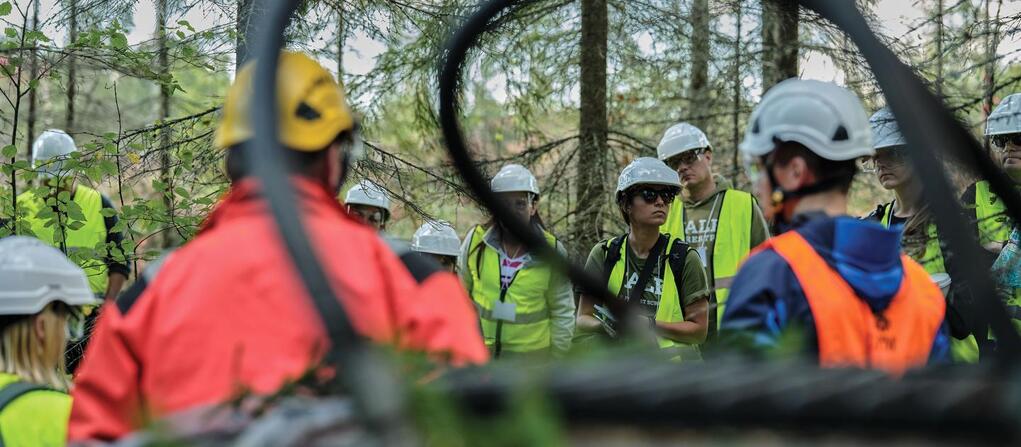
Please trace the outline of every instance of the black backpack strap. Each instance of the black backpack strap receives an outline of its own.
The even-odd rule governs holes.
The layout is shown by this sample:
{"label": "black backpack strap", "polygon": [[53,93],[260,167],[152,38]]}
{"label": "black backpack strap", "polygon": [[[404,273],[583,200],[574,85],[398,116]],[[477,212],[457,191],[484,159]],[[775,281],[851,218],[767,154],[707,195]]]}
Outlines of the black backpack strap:
{"label": "black backpack strap", "polygon": [[684,300],[683,286],[684,282],[684,269],[689,245],[680,239],[674,239],[669,249],[667,260],[670,264],[679,298],[682,304]]}
{"label": "black backpack strap", "polygon": [[33,391],[44,390],[55,391],[50,388],[45,386],[21,381],[20,381],[9,384],[0,390],[0,411],[6,408],[6,406],[22,395]]}
{"label": "black backpack strap", "polygon": [[607,252],[604,260],[603,271],[606,280],[608,280],[613,268],[620,259],[621,252],[621,248],[625,241],[628,234],[624,234],[610,240],[607,246]]}

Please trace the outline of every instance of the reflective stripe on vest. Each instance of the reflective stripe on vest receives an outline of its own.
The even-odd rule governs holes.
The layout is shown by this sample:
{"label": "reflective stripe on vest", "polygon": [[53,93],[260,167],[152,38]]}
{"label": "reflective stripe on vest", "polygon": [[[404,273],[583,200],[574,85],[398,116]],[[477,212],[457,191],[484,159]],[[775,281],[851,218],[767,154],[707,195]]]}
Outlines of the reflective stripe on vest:
{"label": "reflective stripe on vest", "polygon": [[995,242],[1002,243],[1009,239],[1010,227],[1006,211],[1005,204],[991,191],[988,181],[983,180],[975,183],[975,210],[980,239],[983,245]]}
{"label": "reflective stripe on vest", "polygon": [[[712,253],[712,277],[717,305],[717,328],[721,324],[730,286],[741,264],[751,250],[751,236],[754,201],[749,193],[734,189],[726,189],[724,193],[723,204],[713,217],[717,218],[717,225],[714,242],[707,250]],[[683,201],[679,195],[673,203],[667,221],[659,228],[661,232],[687,241],[687,236],[684,231],[685,222]]]}
{"label": "reflective stripe on vest", "polygon": [[[684,321],[684,316],[680,298],[679,288],[674,279],[674,273],[670,262],[666,262],[666,257],[679,239],[673,238],[670,244],[661,254],[658,260],[663,266],[661,270],[662,290],[655,316],[656,321],[666,323],[672,323]],[[620,248],[621,252],[609,275],[607,287],[616,296],[620,297],[623,285],[627,259],[627,239],[626,236]],[[662,337],[657,337],[660,349],[678,350],[676,360],[700,359],[699,351],[694,346],[678,342]],[[606,248],[609,249],[613,239],[606,241]],[[648,258],[645,262],[651,262]]]}
{"label": "reflective stripe on vest", "polygon": [[[41,217],[40,213],[45,209],[45,201],[30,191],[18,196],[18,206],[26,210],[24,222],[33,235],[44,242],[66,252],[69,257],[85,270],[92,292],[99,294],[105,294],[108,280],[107,269],[104,259],[107,252],[105,247],[107,235],[104,218],[102,214],[102,197],[99,192],[82,185],[77,185],[72,202],[68,203],[69,207],[77,206],[85,220],[69,222],[65,216],[60,217],[65,230],[62,238],[55,225],[47,226],[48,221],[55,221],[58,217]],[[70,228],[80,224],[80,228]],[[73,210],[68,214],[76,214]]]}
{"label": "reflective stripe on vest", "polygon": [[[466,263],[473,282],[470,293],[479,316],[486,345],[492,347],[496,344],[497,327],[501,325],[500,336],[501,350],[520,353],[549,349],[551,345],[551,332],[547,299],[553,276],[551,268],[543,263],[529,265],[519,270],[504,295],[504,301],[515,305],[514,321],[500,321],[493,317],[494,303],[500,300],[501,292],[499,253],[483,241],[485,230],[477,226],[472,232]],[[545,232],[546,241],[554,248],[557,244],[555,237]]]}
{"label": "reflective stripe on vest", "polygon": [[910,368],[923,366],[927,363],[933,341],[945,319],[945,301],[940,291],[921,266],[906,256],[901,256],[905,273],[899,290],[885,310],[878,316],[873,313],[866,302],[857,296],[849,284],[836,272],[827,263],[799,233],[791,231],[763,243],[763,248],[771,248],[788,263],[798,280],[809,304],[816,327],[820,367],[854,366],[879,369],[898,375]]}
{"label": "reflective stripe on vest", "polygon": [[[933,223],[929,223],[926,230],[927,234],[925,249],[924,253],[920,259],[913,259],[917,262],[930,274],[941,273],[946,273],[946,267],[936,225]],[[894,201],[883,206],[883,213],[881,222],[885,227],[890,228],[893,216]]]}

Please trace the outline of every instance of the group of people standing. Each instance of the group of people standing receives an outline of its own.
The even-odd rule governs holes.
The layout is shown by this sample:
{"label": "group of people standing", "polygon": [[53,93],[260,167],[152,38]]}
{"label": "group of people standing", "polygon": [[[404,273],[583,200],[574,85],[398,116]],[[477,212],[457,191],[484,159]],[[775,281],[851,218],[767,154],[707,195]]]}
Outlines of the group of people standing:
{"label": "group of people standing", "polygon": [[[976,362],[996,344],[957,298],[968,292],[953,276],[955,258],[945,249],[905,155],[906,146],[888,110],[868,118],[858,97],[833,83],[791,79],[772,87],[755,108],[739,147],[753,191],[739,191],[713,171],[714,148],[703,131],[685,122],[668,128],[654,157],[637,157],[620,172],[613,197],[626,231],[587,248],[586,266],[631,310],[626,321],[595,295],[575,291],[567,277],[531,251],[497,221],[472,227],[462,239],[448,222],[425,222],[408,244],[386,237],[391,197],[383,187],[364,179],[336,201],[351,163],[357,160],[358,126],[339,85],[323,67],[305,54],[285,52],[280,57],[278,88],[280,141],[305,225],[327,277],[358,333],[377,343],[424,353],[437,365],[465,366],[502,358],[544,362],[615,338],[625,326],[647,335],[643,340],[671,361],[700,361],[715,349],[758,353],[795,348],[822,366],[876,368],[895,374],[934,362]],[[192,240],[152,263],[122,292],[128,274],[112,205],[100,194],[63,176],[76,148],[68,135],[50,130],[41,137],[32,162],[46,187],[22,196],[30,235],[0,239],[0,440],[6,445],[45,445],[119,438],[164,416],[216,406],[245,393],[264,396],[312,370],[318,378],[334,373],[321,362],[329,342],[279,242],[257,180],[247,171],[253,133],[245,108],[251,89],[253,63],[240,69],[226,99],[214,145],[223,151],[231,187]],[[966,190],[965,202],[998,277],[1013,319],[1021,325],[1019,231],[985,181]],[[506,165],[490,181],[504,205],[537,230],[553,250],[568,253],[539,217],[540,184],[527,167]],[[1021,95],[1011,95],[990,116],[986,129],[1003,169],[1021,184]],[[848,191],[863,164],[896,196],[865,219],[848,216]],[[82,365],[69,377],[63,354],[78,322],[92,317],[97,323]],[[103,262],[72,263],[78,249],[104,251]],[[83,223],[59,227],[62,212]],[[101,313],[84,310],[102,304]]]}

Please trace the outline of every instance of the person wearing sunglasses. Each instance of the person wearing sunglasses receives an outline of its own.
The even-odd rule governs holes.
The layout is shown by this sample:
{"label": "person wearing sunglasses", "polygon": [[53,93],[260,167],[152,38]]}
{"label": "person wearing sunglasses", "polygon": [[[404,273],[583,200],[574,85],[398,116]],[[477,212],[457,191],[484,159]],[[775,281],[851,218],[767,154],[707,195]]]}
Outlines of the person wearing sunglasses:
{"label": "person wearing sunglasses", "polygon": [[854,367],[879,369],[896,375],[931,362],[946,362],[949,355],[948,329],[945,323],[946,303],[942,293],[921,265],[900,253],[900,232],[870,221],[847,216],[848,192],[858,169],[858,159],[875,155],[868,120],[859,98],[837,84],[793,78],[771,87],[754,109],[739,150],[744,154],[750,177],[761,200],[772,210],[784,231],[754,250],[736,276],[721,327],[721,339],[756,355],[798,352],[823,367]]}
{"label": "person wearing sunglasses", "polygon": [[708,274],[713,292],[710,296],[708,341],[714,341],[720,317],[725,309],[730,285],[740,263],[752,249],[769,238],[768,226],[757,203],[751,194],[733,188],[727,179],[713,173],[713,150],[706,135],[699,128],[687,123],[679,123],[668,129],[657,147],[657,157],[678,173],[682,187],[681,193],[675,200],[661,232],[681,238],[697,250]]}
{"label": "person wearing sunglasses", "polygon": [[[993,150],[992,154],[996,161],[1010,177],[1014,179],[1016,185],[1021,185],[1021,93],[1015,93],[1004,98],[988,116],[984,135],[989,138]],[[1013,223],[1009,221],[1004,203],[991,189],[988,181],[981,180],[968,187],[962,196],[962,201],[967,209],[973,213],[972,217],[976,223],[976,230],[980,241],[987,250],[998,253],[1007,240]]]}
{"label": "person wearing sunglasses", "polygon": [[58,250],[33,237],[12,236],[0,239],[0,444],[10,446],[65,446],[68,422],[71,408],[64,354],[70,335],[73,317],[80,317],[80,307],[101,303],[93,294],[85,272]]}
{"label": "person wearing sunglasses", "polygon": [[[709,282],[698,252],[679,237],[660,232],[682,185],[678,173],[656,158],[644,157],[635,160],[621,172],[616,190],[616,201],[622,217],[628,227],[627,233],[599,243],[591,249],[586,265],[590,271],[599,272],[606,278],[609,289],[619,298],[631,304],[639,317],[647,320],[656,336],[658,346],[667,351],[670,357],[681,361],[701,359],[698,345],[705,341],[709,324],[708,310]],[[616,336],[617,318],[591,296],[581,294],[577,326],[580,334],[604,333],[609,336]]]}
{"label": "person wearing sunglasses", "polygon": [[[570,349],[574,328],[575,303],[571,283],[565,276],[534,255],[500,223],[492,221],[485,225],[476,225],[465,237],[458,263],[458,271],[478,313],[485,342],[494,358],[528,358],[542,361],[549,356],[560,357]],[[535,176],[525,167],[517,164],[504,165],[491,180],[491,188],[498,196],[523,222],[527,222],[543,235],[548,244],[566,256],[566,250],[553,234],[546,230],[538,213],[539,189]]]}
{"label": "person wearing sunglasses", "polygon": [[[1005,203],[991,190],[988,180],[981,180],[968,187],[963,195],[962,200],[974,219],[979,240],[987,250],[991,251],[995,256],[1011,257],[1010,253],[1004,254],[1003,249],[1009,242],[1012,229],[1017,230],[1020,225],[1007,216]],[[1017,191],[1021,194],[1021,93],[1016,93],[1008,96],[1001,101],[988,116],[984,135],[990,138],[994,157],[1005,173],[1013,179]],[[1006,302],[1010,315],[1021,315],[1021,287],[1006,287]],[[1011,318],[1016,330],[1021,331],[1021,318]],[[1007,260],[998,260],[997,264],[1002,264]]]}
{"label": "person wearing sunglasses", "polygon": [[892,190],[895,198],[890,202],[881,204],[865,218],[879,222],[888,228],[896,228],[901,230],[902,251],[916,261],[933,277],[949,276],[947,300],[948,304],[948,321],[951,332],[951,356],[956,363],[976,363],[979,359],[979,345],[964,316],[970,313],[958,299],[968,293],[960,284],[952,281],[953,276],[949,265],[951,256],[944,256],[944,249],[930,211],[922,196],[922,185],[907,157],[907,142],[901,133],[892,112],[886,107],[876,112],[869,120],[876,154],[863,163],[866,171],[874,172],[883,189]]}
{"label": "person wearing sunglasses", "polygon": [[383,232],[390,217],[390,201],[387,192],[380,186],[370,180],[363,180],[349,189],[345,197],[345,206],[350,215],[379,231]]}

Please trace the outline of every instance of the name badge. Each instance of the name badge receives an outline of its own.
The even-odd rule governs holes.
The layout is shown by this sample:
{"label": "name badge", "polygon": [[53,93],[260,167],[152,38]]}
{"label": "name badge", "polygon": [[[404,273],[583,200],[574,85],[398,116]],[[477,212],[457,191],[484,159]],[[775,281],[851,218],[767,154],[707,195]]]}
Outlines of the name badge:
{"label": "name badge", "polygon": [[707,268],[707,251],[706,247],[697,247],[697,252],[700,258],[703,268]]}
{"label": "name badge", "polygon": [[493,319],[510,322],[514,322],[516,318],[516,303],[496,301],[491,312]]}

